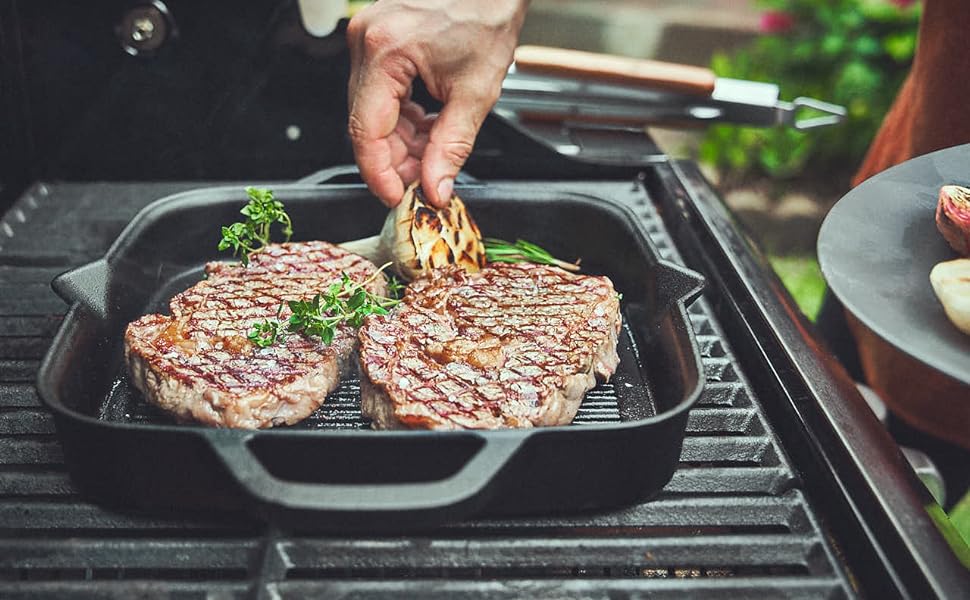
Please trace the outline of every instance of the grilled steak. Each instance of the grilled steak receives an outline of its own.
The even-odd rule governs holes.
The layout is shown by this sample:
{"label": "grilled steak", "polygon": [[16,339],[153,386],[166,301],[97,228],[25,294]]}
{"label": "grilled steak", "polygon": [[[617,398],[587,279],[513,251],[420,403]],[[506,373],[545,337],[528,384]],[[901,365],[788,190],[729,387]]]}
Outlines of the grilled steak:
{"label": "grilled steak", "polygon": [[473,275],[454,268],[435,271],[430,277],[413,283],[400,304],[389,315],[368,317],[359,333],[362,409],[378,428],[420,428],[439,429],[524,427],[562,425],[572,421],[585,393],[595,385],[596,377],[610,378],[618,363],[616,344],[621,322],[617,295],[609,278],[575,275],[556,268],[532,264],[495,264]]}
{"label": "grilled steak", "polygon": [[[246,338],[254,323],[276,318],[281,301],[310,298],[340,279],[342,271],[358,282],[369,278],[377,269],[371,262],[324,241],[271,245],[253,258],[248,267],[219,262],[206,265],[207,278],[170,300],[170,316],[155,314],[144,316],[129,325],[125,337],[125,358],[135,386],[149,400],[182,420],[192,419],[210,425],[244,428],[257,428],[296,423],[312,413],[339,382],[358,340],[354,329],[342,325],[330,345],[299,335],[289,335],[284,343],[260,349]],[[377,278],[368,290],[383,294],[386,287],[382,276]],[[286,308],[279,319],[286,320],[290,312]]]}

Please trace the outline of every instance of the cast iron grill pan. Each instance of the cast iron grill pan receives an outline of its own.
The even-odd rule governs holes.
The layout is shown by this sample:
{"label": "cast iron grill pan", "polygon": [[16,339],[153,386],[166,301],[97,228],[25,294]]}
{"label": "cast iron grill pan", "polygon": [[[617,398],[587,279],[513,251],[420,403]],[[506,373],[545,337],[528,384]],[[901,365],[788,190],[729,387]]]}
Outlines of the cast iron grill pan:
{"label": "cast iron grill pan", "polygon": [[[585,399],[576,426],[484,432],[371,432],[360,416],[356,380],[349,377],[316,414],[297,427],[251,432],[175,424],[149,407],[128,385],[122,364],[124,327],[140,315],[163,308],[169,297],[198,278],[205,261],[221,258],[215,249],[218,225],[236,220],[245,196],[240,188],[216,188],[182,193],[148,206],[128,226],[102,260],[74,270],[55,281],[55,291],[74,303],[42,364],[37,382],[41,396],[54,412],[72,475],[82,489],[107,503],[209,509],[215,506],[243,506],[262,516],[330,530],[401,530],[428,527],[478,514],[547,514],[625,505],[654,496],[672,476],[681,450],[688,411],[700,394],[703,380],[699,351],[686,312],[686,304],[700,292],[701,278],[662,259],[626,206],[578,193],[480,187],[459,189],[488,235],[535,240],[559,256],[582,256],[585,272],[609,275],[624,296],[620,367],[611,385],[598,387]],[[319,239],[338,241],[363,237],[378,231],[385,214],[360,185],[275,187],[297,225],[294,240]]]}
{"label": "cast iron grill pan", "polygon": [[[843,598],[861,593],[843,571],[817,505],[804,493],[785,452],[709,303],[702,299],[688,307],[708,379],[701,398],[690,412],[679,468],[656,500],[622,510],[530,518],[467,521],[427,535],[333,537],[260,525],[235,512],[200,513],[117,510],[90,503],[70,478],[51,412],[41,405],[33,385],[38,367],[68,307],[50,290],[49,281],[65,269],[99,257],[133,215],[151,200],[198,184],[58,184],[33,186],[0,222],[13,235],[0,242],[0,324],[0,520],[8,534],[0,566],[0,597],[60,598],[127,597],[140,592],[164,596],[247,598],[355,595],[361,598],[439,597],[452,598],[588,597],[605,594],[679,598],[685,595],[738,597]],[[632,208],[663,258],[683,263],[645,190],[628,182],[584,183],[595,194],[608,195]],[[393,549],[398,555],[393,565],[375,566]]]}

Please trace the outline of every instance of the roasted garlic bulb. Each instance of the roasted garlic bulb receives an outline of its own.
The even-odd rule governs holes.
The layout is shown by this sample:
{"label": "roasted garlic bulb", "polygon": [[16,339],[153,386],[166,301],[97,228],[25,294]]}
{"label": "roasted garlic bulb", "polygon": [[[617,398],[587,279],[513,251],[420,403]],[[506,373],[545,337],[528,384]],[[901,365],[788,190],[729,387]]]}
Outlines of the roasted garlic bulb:
{"label": "roasted garlic bulb", "polygon": [[397,273],[406,280],[412,280],[435,268],[457,264],[469,272],[478,272],[485,265],[485,252],[480,231],[458,195],[453,195],[447,208],[437,209],[427,203],[417,182],[408,187],[401,202],[389,212],[380,235],[341,244],[346,249],[362,256],[379,265],[390,262]]}

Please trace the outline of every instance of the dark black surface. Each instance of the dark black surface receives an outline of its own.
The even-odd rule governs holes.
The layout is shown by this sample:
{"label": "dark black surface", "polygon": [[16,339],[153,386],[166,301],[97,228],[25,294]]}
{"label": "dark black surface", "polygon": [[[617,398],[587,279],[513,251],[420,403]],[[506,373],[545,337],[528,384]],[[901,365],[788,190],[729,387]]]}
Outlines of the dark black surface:
{"label": "dark black surface", "polygon": [[970,385],[970,337],[959,330],[949,321],[929,282],[930,271],[937,263],[958,258],[937,229],[935,215],[941,185],[970,185],[970,148],[970,144],[931,153],[911,160],[875,175],[849,192],[831,209],[821,227],[818,240],[819,264],[829,286],[845,307],[876,334],[906,354],[957,381]]}
{"label": "dark black surface", "polygon": [[[55,413],[75,480],[88,492],[107,501],[153,506],[201,508],[244,491],[245,506],[285,521],[335,530],[398,531],[425,528],[477,514],[535,514],[628,505],[656,494],[670,478],[676,465],[690,408],[702,388],[700,357],[684,308],[699,293],[702,279],[679,267],[661,263],[642,228],[624,206],[603,198],[510,185],[458,188],[483,230],[499,237],[529,239],[562,256],[567,251],[583,257],[585,272],[607,274],[624,296],[625,329],[619,347],[622,360],[606,398],[608,413],[603,415],[603,388],[579,421],[583,426],[495,432],[379,432],[345,427],[347,408],[359,406],[355,379],[336,393],[344,402],[325,405],[305,427],[249,432],[178,426],[163,418],[131,419],[143,403],[128,382],[121,359],[124,328],[139,315],[166,308],[168,298],[200,278],[203,263],[217,258],[214,223],[232,222],[245,201],[242,186],[186,192],[154,204],[137,215],[104,258],[56,279],[53,288],[74,303],[37,376],[41,396]],[[365,237],[380,230],[385,212],[360,185],[276,186],[273,190],[297,225],[294,239],[342,240]],[[131,476],[139,463],[155,465],[149,477]],[[348,480],[347,460],[356,474]]]}
{"label": "dark black surface", "polygon": [[[30,382],[65,308],[45,284],[63,269],[97,258],[139,208],[151,200],[193,184],[60,184],[32,187],[16,208],[24,209],[23,221],[12,211],[2,220],[15,232],[0,251],[0,276],[11,293],[0,297],[0,509],[5,541],[0,541],[0,597],[126,597],[139,593],[161,597],[298,597],[354,594],[358,597],[527,597],[654,596],[837,598],[858,594],[845,573],[845,559],[866,566],[872,556],[843,557],[839,545],[845,532],[827,525],[831,518],[817,509],[820,490],[806,488],[790,465],[779,434],[764,418],[763,403],[774,399],[755,397],[746,374],[708,300],[697,301],[688,312],[702,353],[707,383],[702,398],[690,413],[678,470],[656,500],[623,510],[538,518],[470,521],[425,534],[399,537],[332,538],[294,530],[266,529],[219,505],[216,514],[139,512],[102,507],[82,498],[66,473],[51,414],[42,408]],[[606,193],[633,209],[664,259],[683,262],[644,191],[627,183],[591,182],[573,189]],[[719,303],[719,293],[712,289],[707,297]]]}
{"label": "dark black surface", "polygon": [[852,378],[857,381],[865,381],[855,341],[848,326],[844,308],[839,300],[830,290],[826,289],[815,323],[819,334]]}
{"label": "dark black surface", "polygon": [[[12,97],[14,109],[0,118],[18,134],[6,155],[0,155],[0,180],[33,177],[83,179],[216,179],[247,171],[254,178],[294,178],[323,164],[349,161],[352,157],[346,138],[346,82],[349,71],[342,31],[321,40],[304,33],[294,0],[257,0],[249,2],[170,0],[165,2],[179,31],[151,56],[131,56],[124,51],[115,30],[128,10],[141,2],[122,0],[80,3],[57,0],[30,1],[6,0],[0,3],[5,46],[2,58],[5,93]],[[286,137],[286,128],[296,125],[302,133],[297,141]]]}
{"label": "dark black surface", "polygon": [[[17,193],[34,180],[119,181],[274,179],[291,181],[318,168],[354,161],[347,133],[347,85],[349,58],[344,39],[344,24],[326,38],[314,38],[302,30],[295,0],[253,0],[243,3],[230,0],[165,0],[177,32],[152,54],[132,56],[125,52],[115,30],[132,7],[148,3],[137,0],[106,0],[80,3],[67,0],[1,0],[0,13],[0,185]],[[623,177],[636,171],[646,139],[641,132],[609,135],[613,142],[601,144],[602,133],[582,128],[561,134],[553,127],[552,136],[579,148],[604,147],[614,163],[620,156],[624,165],[604,166],[565,159],[542,149],[543,144],[494,117],[486,119],[467,169],[479,178],[558,178]],[[414,98],[432,111],[437,105],[417,81]],[[287,136],[293,126],[300,130],[297,140]],[[580,156],[599,157],[581,149]]]}

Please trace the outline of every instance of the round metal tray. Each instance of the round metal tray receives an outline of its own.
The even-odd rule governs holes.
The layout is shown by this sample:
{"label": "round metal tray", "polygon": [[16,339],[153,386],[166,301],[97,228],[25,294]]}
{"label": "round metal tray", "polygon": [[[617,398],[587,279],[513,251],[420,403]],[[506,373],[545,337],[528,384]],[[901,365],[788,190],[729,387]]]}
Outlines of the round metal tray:
{"label": "round metal tray", "polygon": [[915,158],[872,177],[845,195],[828,214],[820,230],[817,249],[821,269],[831,289],[847,308],[874,332],[905,353],[952,378],[970,385],[970,337],[958,330],[947,318],[930,285],[929,272],[935,264],[958,257],[938,232],[935,222],[935,213],[940,187],[949,184],[970,186],[970,145],[962,145]]}

